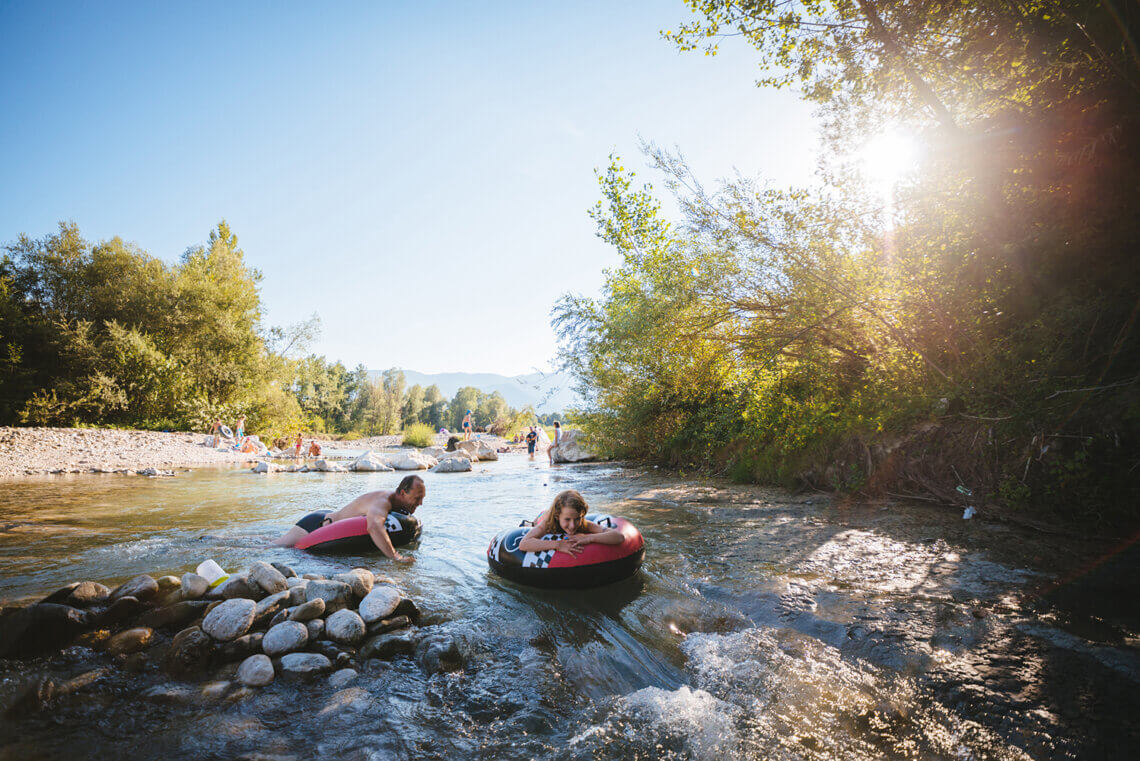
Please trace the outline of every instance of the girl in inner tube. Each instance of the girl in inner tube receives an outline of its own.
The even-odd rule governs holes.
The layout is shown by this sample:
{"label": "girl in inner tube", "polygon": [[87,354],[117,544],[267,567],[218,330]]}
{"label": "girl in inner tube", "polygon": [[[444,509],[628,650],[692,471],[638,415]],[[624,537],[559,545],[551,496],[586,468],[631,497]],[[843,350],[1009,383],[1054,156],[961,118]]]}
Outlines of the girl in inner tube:
{"label": "girl in inner tube", "polygon": [[[523,552],[537,552],[552,550],[566,553],[573,557],[578,555],[586,544],[595,543],[617,545],[625,541],[622,533],[616,529],[606,529],[586,519],[588,506],[583,496],[577,490],[566,490],[556,496],[550,508],[537,518],[534,526],[519,543],[519,550]],[[547,535],[566,535],[559,539],[543,539]]]}

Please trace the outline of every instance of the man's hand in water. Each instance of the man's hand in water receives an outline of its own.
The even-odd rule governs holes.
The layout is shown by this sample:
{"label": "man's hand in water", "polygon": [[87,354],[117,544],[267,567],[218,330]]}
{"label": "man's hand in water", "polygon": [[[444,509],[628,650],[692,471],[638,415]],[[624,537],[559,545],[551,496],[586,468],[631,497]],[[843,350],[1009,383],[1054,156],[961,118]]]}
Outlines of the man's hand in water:
{"label": "man's hand in water", "polygon": [[396,554],[393,559],[394,561],[404,563],[415,563],[415,557]]}

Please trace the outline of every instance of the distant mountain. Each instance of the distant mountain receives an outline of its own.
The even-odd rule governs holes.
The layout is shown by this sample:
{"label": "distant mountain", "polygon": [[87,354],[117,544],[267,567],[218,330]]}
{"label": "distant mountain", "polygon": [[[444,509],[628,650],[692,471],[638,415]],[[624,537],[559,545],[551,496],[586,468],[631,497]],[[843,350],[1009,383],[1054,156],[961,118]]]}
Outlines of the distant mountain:
{"label": "distant mountain", "polygon": [[[514,377],[488,373],[449,373],[427,374],[404,369],[407,386],[419,384],[425,388],[433,384],[438,386],[445,397],[450,398],[463,386],[473,386],[488,394],[498,391],[511,407],[520,408],[529,404],[539,413],[560,412],[579,403],[579,397],[571,390],[571,379],[569,375],[557,372],[544,373],[538,372]],[[374,370],[369,373],[374,378],[378,378],[383,372]]]}

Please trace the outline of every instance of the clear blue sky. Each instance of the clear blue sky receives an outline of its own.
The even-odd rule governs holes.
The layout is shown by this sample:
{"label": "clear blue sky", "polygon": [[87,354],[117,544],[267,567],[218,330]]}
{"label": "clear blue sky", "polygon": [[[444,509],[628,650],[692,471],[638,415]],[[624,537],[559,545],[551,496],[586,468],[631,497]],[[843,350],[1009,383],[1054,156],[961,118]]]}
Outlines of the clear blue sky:
{"label": "clear blue sky", "polygon": [[557,351],[548,311],[562,291],[595,294],[617,254],[597,239],[586,211],[599,198],[593,172],[615,150],[634,167],[645,166],[637,148],[639,136],[682,151],[705,182],[739,172],[802,185],[811,177],[818,138],[809,108],[792,93],[758,90],[754,55],[734,45],[716,58],[678,52],[658,35],[690,17],[681,0],[569,3],[128,3],[6,2],[0,9],[0,242],[50,233],[60,220],[73,220],[90,240],[120,236],[171,262],[227,219],[252,265],[264,272],[262,295],[269,324],[288,324],[319,312],[324,332],[314,350],[350,365],[513,374],[546,367]]}

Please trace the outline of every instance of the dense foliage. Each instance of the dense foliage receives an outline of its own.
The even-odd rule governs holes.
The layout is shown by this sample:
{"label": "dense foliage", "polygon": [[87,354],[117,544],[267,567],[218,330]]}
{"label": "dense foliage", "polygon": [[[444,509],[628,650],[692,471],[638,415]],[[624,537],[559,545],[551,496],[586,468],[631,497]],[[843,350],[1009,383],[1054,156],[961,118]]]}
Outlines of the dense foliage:
{"label": "dense foliage", "polygon": [[[1139,11],[1104,3],[908,2],[691,0],[699,19],[664,35],[684,49],[714,49],[724,36],[742,37],[760,53],[766,86],[798,84],[825,116],[826,138],[818,188],[784,191],[742,178],[706,189],[679,157],[645,146],[683,216],[667,220],[652,186],[639,185],[616,157],[599,177],[603,198],[593,212],[600,234],[623,255],[597,300],[567,295],[555,312],[569,367],[581,381],[585,418],[596,443],[614,453],[654,457],[675,465],[725,469],[740,478],[805,484],[1042,507],[1113,519],[1135,516],[1140,367],[1134,330],[1140,286],[1135,258],[1140,192],[1140,58],[1134,45]],[[909,133],[923,149],[917,169],[886,184],[874,182],[865,147],[880,135]]]}
{"label": "dense foliage", "polygon": [[0,257],[0,425],[109,425],[159,429],[207,430],[216,415],[233,425],[240,414],[248,416],[246,430],[269,438],[304,430],[340,434],[390,434],[412,426],[456,428],[469,408],[478,427],[508,427],[516,418],[534,420],[534,410],[511,410],[501,395],[463,387],[448,401],[437,386],[407,388],[403,373],[393,368],[375,379],[363,365],[349,371],[342,363],[303,353],[319,332],[318,317],[288,328],[264,327],[259,291],[260,274],[246,265],[235,235],[223,221],[203,245],[190,248],[175,265],[164,262],[117,238],[95,244],[84,239],[74,224],[60,224],[58,232],[37,240],[23,235]]}

